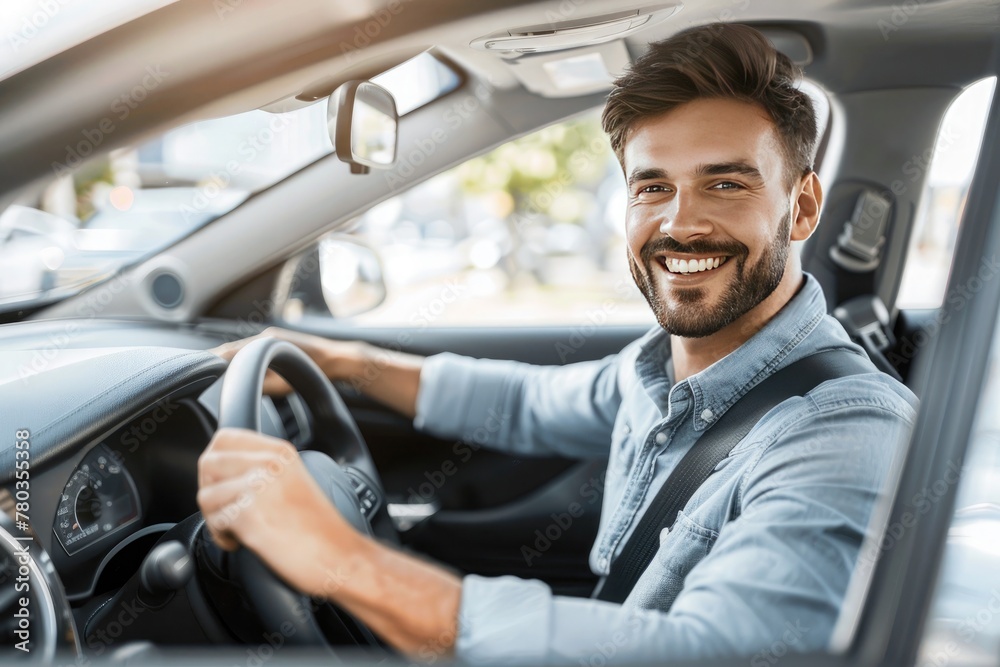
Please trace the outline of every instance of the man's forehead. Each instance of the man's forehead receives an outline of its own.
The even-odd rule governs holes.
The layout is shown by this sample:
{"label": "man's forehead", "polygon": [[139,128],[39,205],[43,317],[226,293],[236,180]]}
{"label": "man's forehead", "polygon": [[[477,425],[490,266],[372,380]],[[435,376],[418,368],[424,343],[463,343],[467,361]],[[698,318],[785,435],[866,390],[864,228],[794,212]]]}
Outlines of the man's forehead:
{"label": "man's forehead", "polygon": [[756,105],[735,100],[710,99],[689,102],[661,115],[641,120],[628,133],[622,154],[626,176],[638,169],[661,169],[675,175],[695,171],[707,164],[745,163],[756,167],[765,177],[780,172],[782,164],[782,146],[775,126],[764,109]]}

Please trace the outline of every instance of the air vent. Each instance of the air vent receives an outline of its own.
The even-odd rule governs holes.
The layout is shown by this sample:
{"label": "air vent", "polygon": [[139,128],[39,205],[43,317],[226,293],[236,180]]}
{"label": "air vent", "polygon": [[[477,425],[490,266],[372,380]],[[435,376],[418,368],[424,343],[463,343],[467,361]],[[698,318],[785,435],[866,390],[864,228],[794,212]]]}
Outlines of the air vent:
{"label": "air vent", "polygon": [[284,430],[286,439],[298,447],[305,445],[310,439],[310,430],[308,417],[300,398],[294,394],[284,396],[273,396],[271,400],[276,410]]}
{"label": "air vent", "polygon": [[152,280],[150,284],[150,289],[154,302],[161,307],[169,310],[175,308],[181,304],[184,298],[184,290],[182,280],[175,274],[168,271],[164,271],[157,274]]}

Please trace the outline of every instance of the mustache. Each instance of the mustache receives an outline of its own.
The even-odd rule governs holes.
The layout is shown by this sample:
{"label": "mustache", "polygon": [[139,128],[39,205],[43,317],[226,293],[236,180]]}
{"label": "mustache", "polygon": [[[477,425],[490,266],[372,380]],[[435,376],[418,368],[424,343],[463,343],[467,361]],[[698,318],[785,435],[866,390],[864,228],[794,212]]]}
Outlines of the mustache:
{"label": "mustache", "polygon": [[749,251],[746,245],[736,241],[722,242],[714,242],[699,240],[683,244],[668,236],[665,236],[645,243],[640,252],[640,257],[645,265],[651,264],[656,255],[665,252],[671,252],[683,254],[704,254],[737,256],[746,255]]}

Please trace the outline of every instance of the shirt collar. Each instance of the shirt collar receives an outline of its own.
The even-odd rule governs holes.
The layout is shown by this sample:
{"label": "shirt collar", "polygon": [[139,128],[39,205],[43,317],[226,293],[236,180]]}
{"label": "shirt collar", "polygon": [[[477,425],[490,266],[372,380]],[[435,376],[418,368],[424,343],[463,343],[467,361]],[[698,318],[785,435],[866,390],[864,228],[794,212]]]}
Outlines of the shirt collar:
{"label": "shirt collar", "polygon": [[670,358],[670,335],[658,327],[648,333],[640,342],[640,349],[636,362],[636,372],[647,393],[660,408],[662,414],[666,414],[670,403],[686,384],[689,388],[694,401],[693,426],[696,431],[704,430],[718,419],[737,401],[754,386],[780,368],[787,355],[816,328],[826,314],[826,301],[818,281],[806,272],[802,287],[789,301],[764,327],[737,349],[705,369],[673,387],[667,363]]}

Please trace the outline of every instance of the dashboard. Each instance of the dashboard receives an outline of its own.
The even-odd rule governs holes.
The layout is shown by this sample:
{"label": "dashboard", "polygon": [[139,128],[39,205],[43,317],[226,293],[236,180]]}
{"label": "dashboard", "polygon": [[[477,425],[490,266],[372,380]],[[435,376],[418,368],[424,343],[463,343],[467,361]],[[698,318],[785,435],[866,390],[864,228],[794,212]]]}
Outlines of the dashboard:
{"label": "dashboard", "polygon": [[[96,321],[77,325],[73,336],[39,361],[37,341],[46,339],[47,330],[65,333],[65,322],[25,323],[0,327],[0,404],[5,406],[0,422],[7,432],[27,434],[29,457],[24,476],[14,476],[20,459],[10,445],[0,446],[0,488],[13,495],[21,488],[36,541],[46,552],[77,617],[81,632],[90,612],[135,575],[147,553],[167,531],[197,511],[197,461],[215,429],[225,363],[204,349],[254,333],[126,322]],[[300,444],[310,436],[310,420],[302,402],[295,396],[262,399],[261,431]]]}

